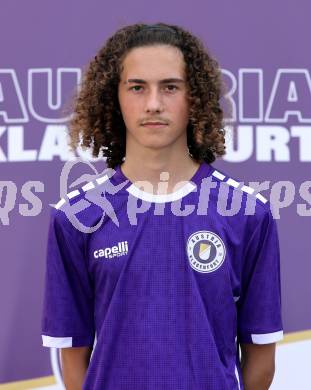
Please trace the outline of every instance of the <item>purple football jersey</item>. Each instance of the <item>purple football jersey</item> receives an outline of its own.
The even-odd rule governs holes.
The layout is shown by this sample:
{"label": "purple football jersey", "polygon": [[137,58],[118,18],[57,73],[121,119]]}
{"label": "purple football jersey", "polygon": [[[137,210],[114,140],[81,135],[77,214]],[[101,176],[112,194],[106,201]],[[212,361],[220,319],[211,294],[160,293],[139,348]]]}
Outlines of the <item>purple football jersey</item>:
{"label": "purple football jersey", "polygon": [[283,338],[281,311],[280,276],[280,260],[277,228],[270,209],[270,204],[262,195],[203,162],[190,181],[181,185],[172,193],[155,195],[128,181],[119,165],[111,175],[105,175],[68,194],[52,210],[48,239],[45,293],[42,327],[43,346],[62,348],[69,347],[94,346],[83,389],[99,390],[243,390],[243,385],[239,357],[239,343],[263,344],[277,342]]}

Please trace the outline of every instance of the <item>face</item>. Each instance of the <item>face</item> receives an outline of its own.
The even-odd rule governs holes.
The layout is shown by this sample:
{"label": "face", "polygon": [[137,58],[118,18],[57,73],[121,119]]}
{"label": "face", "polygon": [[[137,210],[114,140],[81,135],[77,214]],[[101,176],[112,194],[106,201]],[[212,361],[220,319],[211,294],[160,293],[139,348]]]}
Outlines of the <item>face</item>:
{"label": "face", "polygon": [[169,146],[175,143],[187,145],[187,126],[189,118],[189,105],[187,99],[187,91],[185,65],[182,52],[178,48],[168,45],[140,47],[132,49],[125,57],[122,63],[123,67],[120,76],[118,95],[121,111],[126,127],[126,142],[132,146],[152,148],[161,148]]}

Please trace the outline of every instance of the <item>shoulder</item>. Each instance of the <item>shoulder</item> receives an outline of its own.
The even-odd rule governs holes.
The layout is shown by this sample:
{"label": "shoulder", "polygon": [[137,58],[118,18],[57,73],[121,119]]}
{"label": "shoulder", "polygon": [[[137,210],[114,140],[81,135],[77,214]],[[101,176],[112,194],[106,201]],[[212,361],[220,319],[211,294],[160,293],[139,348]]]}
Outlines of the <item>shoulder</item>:
{"label": "shoulder", "polygon": [[[210,175],[211,180],[216,183],[211,191],[214,203],[217,203],[217,210],[219,205],[233,210],[232,215],[244,221],[248,224],[253,224],[255,228],[259,222],[266,221],[273,219],[272,210],[272,206],[268,198],[261,194],[258,189],[247,185],[243,179],[235,177],[220,169],[216,169],[211,165]],[[230,212],[228,214],[224,216],[230,216]]]}
{"label": "shoulder", "polygon": [[78,230],[84,232],[89,232],[88,229],[94,227],[99,221],[103,219],[106,213],[112,206],[109,202],[113,202],[119,192],[119,188],[112,178],[115,173],[114,169],[106,169],[100,176],[94,177],[94,179],[81,186],[75,188],[63,195],[55,204],[51,204],[52,208],[51,213],[51,220],[57,225],[61,226],[69,231],[73,231]]}
{"label": "shoulder", "polygon": [[266,205],[269,209],[269,203],[268,199],[259,192],[256,191],[256,189],[245,184],[243,180],[239,178],[234,177],[223,171],[212,167],[211,175],[213,179],[238,191],[242,193],[244,193],[255,199],[259,203],[257,204]]}
{"label": "shoulder", "polygon": [[[245,257],[245,264],[247,256],[251,259],[255,259],[260,250],[263,257],[268,261],[275,261],[270,257],[277,259],[279,247],[278,238],[278,230],[276,221],[273,216],[271,204],[268,198],[258,192],[258,188],[254,188],[249,186],[239,178],[234,177],[219,169],[213,169],[210,173],[210,177],[217,183],[217,187],[213,189],[214,193],[213,198],[213,220],[219,222],[226,239],[230,240],[232,247],[237,244],[240,248]],[[218,206],[219,198],[221,203],[231,211],[236,206],[236,210],[230,213],[223,213]],[[233,200],[234,194],[236,195],[236,201]],[[222,186],[223,194],[220,194]],[[248,264],[253,263],[249,259]]]}

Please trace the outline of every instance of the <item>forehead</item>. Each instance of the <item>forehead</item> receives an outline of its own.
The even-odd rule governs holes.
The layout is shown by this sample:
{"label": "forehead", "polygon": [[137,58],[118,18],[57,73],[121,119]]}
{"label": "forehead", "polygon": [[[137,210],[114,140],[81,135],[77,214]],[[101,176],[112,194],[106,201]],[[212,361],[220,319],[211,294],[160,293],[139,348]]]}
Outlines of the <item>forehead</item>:
{"label": "forehead", "polygon": [[168,45],[158,45],[154,46],[139,47],[132,49],[128,52],[122,62],[121,73],[121,79],[130,78],[139,78],[152,81],[153,80],[175,77],[183,77],[185,74],[185,64],[182,52],[176,47]]}

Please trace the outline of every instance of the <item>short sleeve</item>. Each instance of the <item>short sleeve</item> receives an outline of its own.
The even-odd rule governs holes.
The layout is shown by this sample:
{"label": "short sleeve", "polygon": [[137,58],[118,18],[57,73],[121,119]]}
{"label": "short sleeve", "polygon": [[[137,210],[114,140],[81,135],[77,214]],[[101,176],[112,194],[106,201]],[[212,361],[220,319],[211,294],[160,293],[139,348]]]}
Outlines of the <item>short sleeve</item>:
{"label": "short sleeve", "polygon": [[87,267],[85,252],[84,238],[82,233],[71,225],[65,214],[60,210],[52,209],[48,234],[47,247],[45,284],[42,323],[42,338],[43,346],[60,348],[71,347],[92,346],[95,334],[94,329],[93,291],[92,284]]}
{"label": "short sleeve", "polygon": [[238,316],[238,335],[239,343],[265,344],[277,342],[283,338],[283,331],[281,311],[280,257],[280,253],[277,226],[275,221],[269,208],[267,207],[256,222],[256,226],[247,243],[245,251],[242,274],[242,290],[240,298],[237,304]]}

